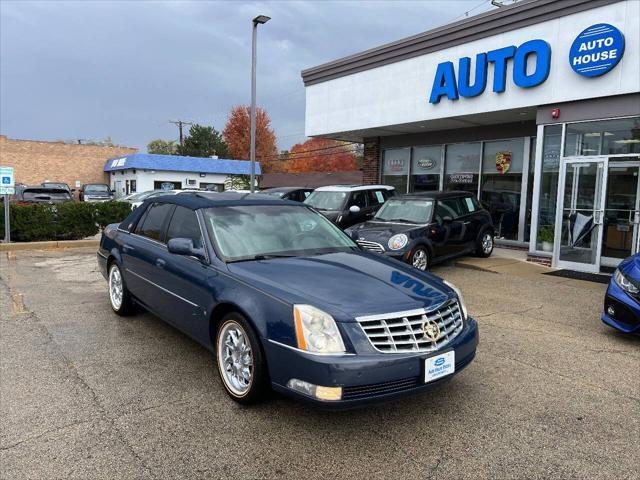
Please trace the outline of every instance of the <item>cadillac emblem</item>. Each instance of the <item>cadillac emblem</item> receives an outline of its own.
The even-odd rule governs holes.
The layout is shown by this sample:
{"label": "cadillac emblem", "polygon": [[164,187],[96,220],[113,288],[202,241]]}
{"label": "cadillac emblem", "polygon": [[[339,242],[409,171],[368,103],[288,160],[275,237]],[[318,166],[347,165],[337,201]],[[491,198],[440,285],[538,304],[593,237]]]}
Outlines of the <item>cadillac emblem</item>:
{"label": "cadillac emblem", "polygon": [[434,343],[440,336],[440,329],[437,323],[431,320],[427,320],[422,326],[423,334],[426,339]]}
{"label": "cadillac emblem", "polygon": [[512,157],[512,152],[506,151],[496,152],[495,160],[496,162],[496,170],[501,174],[506,174],[510,168]]}

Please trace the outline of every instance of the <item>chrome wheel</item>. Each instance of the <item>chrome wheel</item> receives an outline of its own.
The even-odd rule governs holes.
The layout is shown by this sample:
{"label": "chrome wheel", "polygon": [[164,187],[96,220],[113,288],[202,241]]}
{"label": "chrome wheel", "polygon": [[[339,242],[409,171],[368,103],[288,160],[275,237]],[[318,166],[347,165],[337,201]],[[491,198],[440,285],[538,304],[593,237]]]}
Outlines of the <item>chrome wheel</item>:
{"label": "chrome wheel", "polygon": [[245,395],[250,389],[253,379],[253,354],[250,341],[245,331],[241,325],[233,320],[229,320],[223,325],[218,338],[217,353],[219,369],[223,380],[227,388],[235,395],[240,397]]}
{"label": "chrome wheel", "polygon": [[493,238],[491,234],[487,233],[482,237],[482,246],[483,252],[485,255],[489,255],[492,251],[493,247]]}
{"label": "chrome wheel", "polygon": [[119,269],[116,265],[112,265],[109,274],[109,295],[112,306],[114,310],[118,311],[122,307],[123,297],[123,283],[121,273]]}
{"label": "chrome wheel", "polygon": [[427,270],[428,264],[428,256],[427,252],[423,249],[417,249],[413,254],[412,259],[412,263],[413,267],[423,271]]}

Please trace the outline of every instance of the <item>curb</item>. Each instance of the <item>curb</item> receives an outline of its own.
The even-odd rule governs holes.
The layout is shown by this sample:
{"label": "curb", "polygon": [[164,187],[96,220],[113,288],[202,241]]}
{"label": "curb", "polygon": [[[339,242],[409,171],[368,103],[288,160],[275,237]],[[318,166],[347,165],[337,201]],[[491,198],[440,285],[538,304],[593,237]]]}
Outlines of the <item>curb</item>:
{"label": "curb", "polygon": [[96,239],[90,239],[86,240],[46,241],[30,242],[0,243],[0,251],[44,250],[85,247],[98,247],[100,241]]}

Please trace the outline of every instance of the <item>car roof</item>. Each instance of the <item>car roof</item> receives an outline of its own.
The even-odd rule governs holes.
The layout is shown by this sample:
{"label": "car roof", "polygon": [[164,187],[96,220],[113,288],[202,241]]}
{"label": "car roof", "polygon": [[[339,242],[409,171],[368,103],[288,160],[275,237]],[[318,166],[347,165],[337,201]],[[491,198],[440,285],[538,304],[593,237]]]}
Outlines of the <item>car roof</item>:
{"label": "car roof", "polygon": [[273,187],[275,188],[270,188],[262,190],[260,191],[263,192],[288,192],[298,190],[313,190],[313,188],[307,187]]}
{"label": "car roof", "polygon": [[431,191],[427,192],[417,192],[406,194],[401,195],[395,198],[408,199],[437,199],[457,197],[462,197],[460,196],[469,197],[474,196],[473,193],[465,191]]}
{"label": "car roof", "polygon": [[188,208],[195,209],[224,206],[261,205],[287,205],[300,206],[305,208],[309,207],[298,202],[284,200],[268,195],[232,192],[185,192],[178,195],[171,195],[151,197],[146,199],[144,203],[166,203],[184,206]]}
{"label": "car roof", "polygon": [[390,190],[394,190],[395,187],[387,185],[334,185],[330,186],[318,187],[315,191],[332,191],[347,192],[364,190],[381,189]]}

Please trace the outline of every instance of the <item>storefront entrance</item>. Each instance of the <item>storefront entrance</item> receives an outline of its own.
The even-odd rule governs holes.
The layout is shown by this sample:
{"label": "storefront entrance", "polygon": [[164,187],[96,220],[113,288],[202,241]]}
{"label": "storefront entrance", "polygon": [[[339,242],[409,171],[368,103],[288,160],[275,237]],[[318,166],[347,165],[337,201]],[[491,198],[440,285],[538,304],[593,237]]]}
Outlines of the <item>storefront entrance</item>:
{"label": "storefront entrance", "polygon": [[563,162],[560,173],[561,181],[556,220],[554,251],[554,262],[557,267],[594,273],[600,272],[602,266],[615,267],[623,259],[638,252],[638,231],[640,220],[640,160],[636,158],[621,162],[614,158],[602,157],[592,157],[579,159],[567,159]]}

